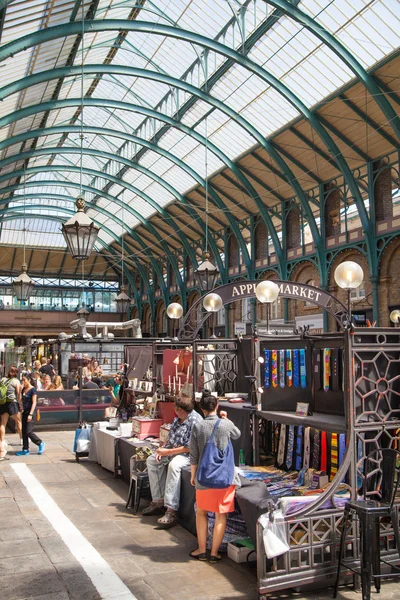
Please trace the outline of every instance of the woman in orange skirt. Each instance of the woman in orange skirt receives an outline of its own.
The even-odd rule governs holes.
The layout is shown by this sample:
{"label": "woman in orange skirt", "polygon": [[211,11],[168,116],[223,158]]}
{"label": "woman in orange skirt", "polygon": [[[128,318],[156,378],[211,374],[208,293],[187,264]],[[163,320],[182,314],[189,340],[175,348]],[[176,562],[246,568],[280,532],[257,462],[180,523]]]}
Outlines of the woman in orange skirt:
{"label": "woman in orange skirt", "polygon": [[[236,485],[240,483],[238,476],[235,472],[232,478],[231,485],[222,489],[206,488],[200,485],[196,476],[197,470],[200,463],[205,446],[214,432],[214,443],[219,450],[224,451],[231,440],[240,438],[241,431],[228,419],[225,411],[220,411],[221,421],[215,429],[218,419],[217,412],[218,406],[216,397],[211,396],[203,396],[200,402],[200,406],[205,416],[204,420],[195,424],[192,430],[190,448],[191,476],[191,484],[196,487],[196,501],[197,505],[196,520],[196,525],[198,541],[198,548],[189,554],[192,558],[202,561],[208,560],[211,564],[217,563],[221,558],[218,551],[223,539],[226,527],[226,514],[234,511],[234,500]],[[210,556],[207,559],[206,548],[208,525],[207,512],[215,512],[215,523]]]}

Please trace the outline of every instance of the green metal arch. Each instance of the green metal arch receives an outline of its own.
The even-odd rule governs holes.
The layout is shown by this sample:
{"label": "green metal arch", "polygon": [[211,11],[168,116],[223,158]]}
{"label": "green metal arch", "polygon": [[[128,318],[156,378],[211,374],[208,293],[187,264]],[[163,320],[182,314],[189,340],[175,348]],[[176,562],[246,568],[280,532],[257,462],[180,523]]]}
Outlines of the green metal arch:
{"label": "green metal arch", "polygon": [[[24,213],[26,217],[60,222],[60,218],[54,215],[46,215],[39,213],[25,213]],[[1,217],[4,222],[5,221],[15,220],[19,216],[12,213],[8,208],[5,209],[0,209],[0,215],[6,215]],[[126,275],[135,295],[135,299],[137,304],[141,302],[141,300],[135,287],[131,275],[127,271]],[[110,248],[108,244],[100,239],[98,241],[109,253],[117,258],[119,258],[112,248]],[[56,208],[66,214],[71,216],[76,213],[72,210],[65,208]],[[118,236],[108,229],[103,227],[103,229],[111,236],[118,241]],[[15,210],[18,212],[25,209],[22,207],[14,207],[11,210]],[[38,209],[43,210],[43,205],[36,205],[34,210]],[[139,262],[138,264],[138,271],[142,270]],[[101,223],[94,221],[101,227],[102,227]]]}
{"label": "green metal arch", "polygon": [[[160,212],[169,223],[174,230],[175,224],[171,216],[167,213],[155,202],[145,193],[134,186],[109,174],[99,171],[83,167],[82,172],[95,176],[99,175],[103,178],[111,181],[131,191],[142,198],[150,204],[153,208],[160,207]],[[114,202],[132,214],[142,223],[148,228],[151,233],[157,237],[158,233],[154,227],[137,211],[117,198],[114,198]],[[77,166],[67,165],[55,165],[53,164],[45,167],[45,170],[51,172],[60,172],[65,171],[75,173],[80,173],[81,169]],[[24,170],[18,170],[13,172],[13,177],[22,177],[26,175],[44,172],[41,165],[40,167],[30,167]],[[179,281],[181,280],[176,262],[165,241],[160,240],[160,244],[168,256],[177,275]],[[0,176],[0,181],[4,181],[10,178],[8,173]],[[189,245],[185,239],[183,244],[185,248]],[[116,220],[114,215],[110,213],[110,217]],[[183,240],[183,235],[178,236]],[[158,263],[154,261],[158,268]]]}
{"label": "green metal arch", "polygon": [[299,23],[317,37],[339,57],[360,80],[369,92],[387,119],[388,123],[392,126],[398,140],[400,140],[400,119],[393,107],[383,94],[381,89],[374,79],[352,54],[347,50],[345,46],[319,23],[296,6],[286,0],[262,0],[266,3],[280,10],[289,17]]}
{"label": "green metal arch", "polygon": [[[73,203],[75,203],[75,198],[64,194],[56,194],[40,192],[40,199],[47,199],[57,201],[63,201]],[[109,211],[90,202],[86,202],[87,207],[93,210],[95,210],[109,218],[113,218],[115,222],[122,226],[123,225],[122,221]],[[38,200],[38,194],[25,194],[14,195],[11,202],[16,203],[28,199]],[[66,208],[50,205],[45,206],[50,210],[55,210]],[[9,202],[7,198],[3,200],[0,200],[0,206],[5,205]],[[112,230],[101,224],[98,225],[108,233]],[[118,235],[115,239],[118,244],[121,245],[121,239]],[[25,187],[34,186],[35,182],[27,183]],[[8,207],[7,211],[11,211],[15,208],[18,209],[21,207]],[[26,208],[29,208],[33,205],[26,205]],[[127,259],[133,261],[133,258],[130,257]],[[42,210],[45,205],[41,205]]]}
{"label": "green metal arch", "polygon": [[[155,270],[159,273],[159,266],[157,262],[147,249],[144,241],[134,230],[130,230],[130,234],[140,245],[143,249],[143,251],[152,263]],[[46,180],[39,183],[41,186],[51,186],[55,185],[61,187],[64,185],[65,187],[80,188],[79,184],[71,181],[65,182],[58,180]],[[20,189],[18,184],[1,189],[2,193],[8,193]],[[39,186],[37,181],[27,181],[25,185],[26,188]],[[82,190],[92,193],[97,193],[96,189],[86,186],[82,186]],[[162,279],[161,284],[164,296],[168,298],[168,292],[164,282]],[[111,236],[111,231],[107,227],[100,223],[98,223],[99,227]],[[104,193],[102,196],[110,201],[115,201],[114,197]],[[150,292],[150,288],[144,272],[141,267],[139,269],[145,277],[146,286]],[[121,239],[112,232],[112,237],[121,245]],[[8,198],[0,201],[0,205],[8,203],[10,201]],[[101,212],[105,209],[100,210],[100,208],[95,204],[93,208],[99,212]],[[135,263],[140,266],[140,264],[135,257]],[[16,202],[15,197],[11,201]],[[107,211],[107,216],[112,216],[108,213]],[[121,201],[117,202],[123,205]],[[90,206],[90,202],[86,204]],[[74,214],[73,210],[71,214]]]}
{"label": "green metal arch", "polygon": [[[166,150],[146,140],[116,130],[84,126],[82,131],[102,135],[108,135],[126,140],[128,139],[134,143],[139,143],[160,154],[179,166],[196,180],[201,185],[205,188],[205,180],[195,171],[189,166]],[[39,137],[44,134],[49,135],[53,133],[72,133],[81,131],[81,126],[57,126],[55,127],[40,129],[19,134],[0,143],[0,149],[4,148],[17,143],[25,141],[28,139]],[[227,212],[226,216],[232,228],[238,237],[244,257],[246,266],[250,273],[250,260],[246,246],[235,219]],[[221,210],[226,212],[227,208],[216,192],[211,187],[210,195],[214,200],[214,204]]]}
{"label": "green metal arch", "polygon": [[[134,32],[141,32],[172,37],[200,45],[233,60],[259,77],[270,85],[301,113],[315,130],[332,155],[340,171],[347,181],[358,209],[368,243],[371,247],[372,228],[359,190],[346,161],[328,132],[323,128],[318,119],[295,94],[274,76],[263,68],[234,50],[220,43],[193,32],[161,24],[134,21],[116,20],[103,20],[99,22],[89,20],[84,23],[73,23],[52,27],[23,37],[16,41],[5,45],[0,51],[0,61],[23,49],[55,39],[79,33],[83,30],[85,32],[119,30]],[[305,206],[303,207],[312,231],[316,247],[320,248],[321,244],[320,235],[311,211]],[[104,72],[105,64],[98,72]]]}
{"label": "green metal arch", "polygon": [[[98,106],[130,111],[139,113],[166,123],[188,135],[205,146],[228,166],[246,188],[259,209],[262,217],[270,233],[275,250],[280,262],[282,258],[282,250],[278,236],[268,211],[249,180],[235,163],[213,143],[195,130],[174,119],[154,110],[130,103],[96,98],[84,98],[85,106]],[[10,114],[0,119],[0,128],[16,120],[41,112],[73,106],[81,106],[81,99],[63,99],[30,106]],[[156,179],[163,186],[170,185],[147,169],[138,164],[127,161],[131,167],[141,170],[150,177]],[[178,191],[172,192],[178,196],[181,202],[188,206],[191,206]],[[223,268],[222,263],[218,265],[221,273]],[[213,254],[218,251],[214,243]],[[120,160],[113,155],[114,160]],[[210,245],[214,242],[211,237]],[[122,162],[127,159],[121,159]]]}

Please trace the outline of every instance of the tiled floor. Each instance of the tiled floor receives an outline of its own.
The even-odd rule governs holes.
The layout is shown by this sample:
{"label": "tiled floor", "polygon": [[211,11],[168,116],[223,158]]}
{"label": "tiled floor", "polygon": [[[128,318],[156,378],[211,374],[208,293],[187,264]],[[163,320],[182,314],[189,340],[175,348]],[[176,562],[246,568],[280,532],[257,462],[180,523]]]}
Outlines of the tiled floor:
{"label": "tiled floor", "polygon": [[[73,432],[49,431],[40,434],[46,442],[46,451],[42,457],[35,454],[19,458],[14,453],[20,449],[15,435],[6,436],[10,444],[9,461],[0,462],[0,600],[97,600],[100,595],[82,567],[36,505],[10,464],[24,462],[65,514],[114,570],[138,600],[254,600],[258,598],[255,573],[246,566],[238,565],[225,558],[216,567],[189,559],[188,552],[196,546],[194,537],[178,525],[169,531],[156,529],[156,518],[141,518],[125,510],[127,486],[99,466],[87,461],[76,463],[72,452]],[[271,594],[269,598],[283,600],[326,600],[331,597],[331,589],[308,593],[282,592]],[[400,583],[394,580],[383,584],[380,600],[400,600]],[[361,599],[361,595],[343,587],[339,596],[342,600]],[[117,600],[116,596],[108,596],[109,600]]]}

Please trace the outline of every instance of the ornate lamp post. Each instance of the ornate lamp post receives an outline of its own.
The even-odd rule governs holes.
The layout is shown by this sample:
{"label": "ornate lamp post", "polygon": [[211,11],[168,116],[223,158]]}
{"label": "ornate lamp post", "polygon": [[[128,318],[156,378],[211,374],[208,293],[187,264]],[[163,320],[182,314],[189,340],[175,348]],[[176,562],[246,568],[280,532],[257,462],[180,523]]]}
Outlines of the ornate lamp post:
{"label": "ornate lamp post", "polygon": [[279,286],[271,280],[265,280],[267,281],[262,281],[256,286],[255,291],[256,296],[260,303],[267,304],[267,333],[270,333],[269,327],[270,311],[270,305],[275,302],[278,297],[279,293]]}

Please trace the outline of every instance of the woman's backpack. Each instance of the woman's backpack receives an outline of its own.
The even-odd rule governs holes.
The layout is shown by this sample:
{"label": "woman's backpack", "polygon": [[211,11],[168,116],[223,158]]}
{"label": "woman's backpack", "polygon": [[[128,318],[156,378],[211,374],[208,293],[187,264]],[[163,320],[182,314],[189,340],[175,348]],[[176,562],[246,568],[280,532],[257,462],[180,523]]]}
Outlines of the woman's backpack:
{"label": "woman's backpack", "polygon": [[197,472],[197,480],[199,484],[207,488],[218,489],[223,489],[228,487],[232,484],[234,477],[234,454],[232,444],[230,439],[224,451],[219,450],[215,444],[214,439],[214,435],[222,420],[218,419],[214,427],[211,435],[205,446]]}
{"label": "woman's backpack", "polygon": [[6,404],[7,400],[8,386],[10,381],[9,379],[2,378],[0,381],[0,405]]}

